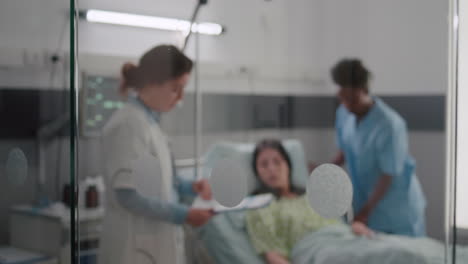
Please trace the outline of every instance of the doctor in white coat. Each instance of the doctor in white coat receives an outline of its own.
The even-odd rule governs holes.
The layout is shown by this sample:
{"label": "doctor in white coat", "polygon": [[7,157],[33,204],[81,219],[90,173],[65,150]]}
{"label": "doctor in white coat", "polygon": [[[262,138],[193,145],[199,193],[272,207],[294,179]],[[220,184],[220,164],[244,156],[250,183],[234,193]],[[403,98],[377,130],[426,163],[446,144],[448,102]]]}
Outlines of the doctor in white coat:
{"label": "doctor in white coat", "polygon": [[185,86],[189,78],[193,62],[174,46],[164,45],[151,49],[141,57],[138,65],[127,63],[122,68],[121,93],[126,95],[132,88],[138,96],[129,96],[128,103],[114,114],[104,128],[102,139],[104,151],[107,202],[99,258],[100,264],[141,264],[145,263],[170,264],[183,264],[185,260],[183,234],[180,225],[185,223],[195,226],[202,226],[212,217],[213,211],[193,209],[179,203],[179,195],[194,195],[199,194],[205,199],[211,199],[211,189],[206,180],[194,182],[184,181],[177,176],[166,138],[159,125],[160,113],[171,111],[182,98]]}

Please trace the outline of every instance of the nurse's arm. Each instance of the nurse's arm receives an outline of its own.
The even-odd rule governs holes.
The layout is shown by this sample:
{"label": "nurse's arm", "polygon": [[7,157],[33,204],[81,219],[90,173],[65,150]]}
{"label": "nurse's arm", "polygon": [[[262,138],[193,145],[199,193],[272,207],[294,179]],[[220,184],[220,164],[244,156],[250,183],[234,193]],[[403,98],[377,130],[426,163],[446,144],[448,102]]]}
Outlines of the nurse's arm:
{"label": "nurse's arm", "polygon": [[367,223],[369,215],[370,215],[372,211],[376,208],[378,204],[385,196],[391,185],[392,181],[392,176],[384,174],[379,179],[369,199],[365,205],[361,210],[356,216],[354,220],[359,222],[366,223]]}

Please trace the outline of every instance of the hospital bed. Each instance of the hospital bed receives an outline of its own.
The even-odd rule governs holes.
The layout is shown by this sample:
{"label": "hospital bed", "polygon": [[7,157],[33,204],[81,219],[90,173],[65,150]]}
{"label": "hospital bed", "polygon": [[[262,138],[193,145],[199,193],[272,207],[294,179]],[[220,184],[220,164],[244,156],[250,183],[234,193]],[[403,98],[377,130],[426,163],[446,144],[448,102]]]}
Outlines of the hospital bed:
{"label": "hospital bed", "polygon": [[[293,263],[309,263],[320,264],[331,263],[338,264],[342,263],[353,264],[371,264],[375,263],[384,264],[404,263],[409,264],[415,263],[422,264],[445,264],[445,248],[441,242],[427,238],[421,238],[417,239],[399,236],[379,234],[373,239],[362,238],[354,236],[346,226],[342,225],[327,228],[310,234],[305,234],[304,239],[297,243],[292,252],[291,257]],[[197,246],[195,255],[204,259],[197,263],[205,263],[236,264],[240,263],[257,264],[265,264],[264,260],[256,254],[249,240],[246,228],[245,217],[245,211],[234,211],[216,215],[210,222],[201,228],[191,231],[196,234]],[[219,160],[234,158],[241,161],[251,173],[248,177],[249,181],[249,189],[253,190],[257,184],[251,168],[251,161],[254,144],[222,142],[213,146],[205,155],[202,169],[203,175],[208,175],[210,170]],[[297,140],[284,140],[283,144],[291,157],[293,169],[292,179],[295,185],[305,187],[308,173],[304,151],[301,143]],[[458,248],[458,263],[468,263],[468,248]]]}

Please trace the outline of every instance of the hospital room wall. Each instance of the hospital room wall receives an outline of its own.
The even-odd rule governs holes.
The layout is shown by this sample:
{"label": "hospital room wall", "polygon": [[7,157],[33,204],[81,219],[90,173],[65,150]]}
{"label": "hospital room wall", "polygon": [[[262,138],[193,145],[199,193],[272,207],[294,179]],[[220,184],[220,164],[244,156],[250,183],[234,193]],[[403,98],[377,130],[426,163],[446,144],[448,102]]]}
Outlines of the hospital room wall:
{"label": "hospital room wall", "polygon": [[[377,1],[369,0],[346,1],[333,0],[316,2],[321,11],[316,19],[322,29],[318,38],[320,54],[320,76],[326,76],[330,68],[338,59],[345,57],[360,57],[369,68],[374,76],[371,85],[372,92],[380,94],[406,95],[410,94],[431,95],[444,95],[447,89],[448,49],[448,1],[431,0],[427,1],[407,1],[403,0],[389,1],[381,0]],[[329,80],[326,85],[331,85]]]}
{"label": "hospital room wall", "polygon": [[[247,93],[254,89],[258,93],[300,93],[326,95],[335,94],[335,89],[329,78],[328,69],[340,58],[350,56],[361,57],[374,74],[372,89],[381,94],[422,94],[441,95],[445,94],[447,83],[447,2],[438,0],[396,1],[373,1],[367,0],[345,1],[341,0],[321,1],[255,1],[242,0],[238,1],[213,1],[200,12],[200,20],[218,22],[226,26],[227,33],[218,37],[200,36],[198,65],[204,81],[204,92]],[[84,71],[117,76],[122,58],[118,63],[97,67],[106,60],[95,57],[104,56],[132,58],[152,45],[163,42],[180,43],[180,36],[174,33],[162,32],[147,35],[147,30],[85,23],[80,23],[80,49],[82,54],[91,54],[94,59],[82,56],[81,65]],[[235,80],[245,85],[247,77],[267,80],[266,84],[248,88],[244,85],[232,85],[228,87],[220,82],[208,85],[209,78],[204,76],[216,76],[218,80]],[[270,84],[279,79],[288,80],[308,80],[312,85],[285,89]],[[88,1],[82,2],[81,8],[94,7],[112,9],[111,1]],[[181,10],[176,11],[172,4],[165,4],[154,14],[164,14],[182,17]],[[188,55],[195,57],[194,37],[187,48]],[[121,9],[138,12],[138,7],[122,3]],[[189,1],[178,0],[173,5]]]}
{"label": "hospital room wall", "polygon": [[[359,56],[372,69],[375,79],[372,88],[381,94],[444,94],[446,86],[447,52],[447,1],[429,0],[405,1],[337,0],[323,1],[315,0],[275,1],[210,1],[200,12],[200,20],[217,22],[226,26],[227,33],[218,37],[200,36],[199,54],[201,71],[222,76],[247,68],[256,77],[270,79],[276,78],[301,80],[306,78],[314,82],[314,87],[302,93],[319,94],[334,94],[335,90],[328,77],[328,69],[336,60],[345,56]],[[2,2],[0,13],[0,29],[5,36],[0,44],[1,63],[21,67],[25,64],[24,57],[35,58],[60,46],[64,52],[68,49],[66,42],[58,45],[60,33],[67,21],[67,3],[59,0],[32,1],[28,0]],[[180,34],[170,32],[79,22],[80,69],[88,73],[118,76],[120,63],[128,59],[134,60],[142,52],[157,43],[181,43]],[[174,0],[169,3],[164,0],[139,0],[137,4],[122,0],[80,0],[80,9],[97,8],[182,18],[189,17],[194,0]],[[15,74],[0,68],[1,82],[21,87],[27,86],[28,82],[25,78],[13,78]],[[42,73],[34,72],[30,74],[36,84],[46,82],[48,72],[41,69]],[[41,23],[51,26],[38,30],[34,14],[40,14]],[[188,55],[195,57],[194,37],[188,46]],[[231,93],[244,88],[239,86],[223,92]],[[272,92],[266,84],[262,89],[265,93]],[[16,10],[21,10],[23,16],[14,16]],[[37,68],[43,68],[44,64],[36,63]],[[120,58],[115,60],[109,59],[105,56]],[[102,62],[93,68],[96,61]],[[273,92],[289,93],[285,90]],[[89,57],[95,58],[87,62]]]}
{"label": "hospital room wall", "polygon": [[[247,0],[225,1],[212,1],[201,10],[199,20],[204,21],[212,21],[225,25],[227,29],[226,34],[218,37],[200,37],[199,54],[201,70],[225,75],[242,67],[249,69],[258,77],[300,79],[306,77],[318,84],[308,93],[321,94],[330,94],[335,92],[328,78],[328,70],[335,61],[345,56],[357,56],[363,58],[375,75],[374,90],[386,94],[444,94],[446,89],[447,49],[447,28],[448,2],[435,0],[397,1],[379,1],[365,0],[347,1],[339,0],[321,1],[317,0],[273,1],[251,1]],[[153,45],[162,41],[177,43],[181,40],[175,33],[145,34],[147,30],[84,23],[80,23],[81,38],[80,49],[82,53],[116,56],[133,57]],[[187,17],[190,9],[178,10],[175,6],[182,3],[189,4],[195,1],[177,0],[170,4],[157,5],[157,9],[148,9],[122,2],[119,8],[131,12],[151,13],[179,17]],[[113,1],[99,0],[89,0],[81,2],[81,8],[95,7],[114,10],[116,5]],[[188,54],[194,57],[194,37],[188,47]],[[202,65],[211,63],[215,66],[209,69]],[[117,74],[118,64],[112,73]]]}
{"label": "hospital room wall", "polygon": [[[311,20],[317,10],[313,5],[313,1],[297,0],[292,4],[281,1],[250,1],[246,0],[232,1],[212,1],[200,11],[199,20],[224,24],[229,32],[219,37],[201,36],[199,49],[201,60],[205,63],[221,64],[236,68],[243,66],[256,68],[271,76],[283,72],[284,64],[294,74],[311,75],[316,64],[309,61],[317,61],[317,46],[314,38],[319,30]],[[0,12],[0,31],[5,35],[0,44],[1,57],[0,64],[11,66],[23,66],[25,54],[33,60],[35,55],[40,61],[44,54],[50,54],[59,46],[64,51],[68,50],[66,43],[58,45],[60,34],[68,19],[67,1],[47,0],[39,2],[30,0],[19,0],[3,2]],[[78,25],[80,58],[87,54],[94,57],[109,56],[135,60],[138,55],[156,44],[169,43],[180,45],[182,40],[182,34],[168,31],[157,31],[137,28],[96,24],[80,21]],[[95,8],[169,17],[188,19],[196,2],[192,0],[157,1],[140,0],[136,3],[123,0],[114,1],[102,0],[79,1],[79,9]],[[120,64],[107,65],[101,69],[86,69],[86,61],[81,61],[81,69],[85,71],[104,71],[108,75],[117,76]],[[187,51],[192,58],[195,54],[194,41],[190,41]],[[18,87],[27,83],[19,78],[13,82]],[[41,24],[51,25],[47,27],[37,28]],[[42,63],[34,62],[35,66],[42,67]],[[37,79],[42,77],[35,73]],[[22,16],[16,16],[19,11]],[[5,69],[0,69],[1,75]],[[242,19],[238,18],[242,13]]]}
{"label": "hospital room wall", "polygon": [[[317,11],[313,1],[301,0],[296,0],[292,2],[276,1],[271,2],[242,0],[236,1],[221,0],[223,1],[211,1],[200,10],[198,20],[216,22],[226,27],[226,34],[217,37],[201,36],[199,48],[200,62],[205,63],[211,63],[224,65],[230,67],[256,67],[268,74],[284,73],[284,66],[288,65],[292,70],[314,72],[311,68],[316,66],[309,61],[315,61],[317,57],[317,44],[312,37],[318,34],[319,29],[312,19]],[[180,34],[169,32],[155,32],[149,35],[147,30],[122,27],[115,27],[86,23],[80,23],[81,38],[80,43],[81,53],[98,54],[117,56],[134,57],[156,44],[169,42],[175,44],[180,44],[181,38]],[[165,1],[161,0],[156,1],[140,0],[141,5],[130,4],[126,1],[120,0],[118,9],[136,13],[158,15],[167,17],[188,18],[196,1],[188,0]],[[80,8],[87,8],[91,7],[112,10],[116,10],[116,1],[98,0],[81,1]],[[188,56],[195,57],[195,38],[191,38],[187,50]]]}

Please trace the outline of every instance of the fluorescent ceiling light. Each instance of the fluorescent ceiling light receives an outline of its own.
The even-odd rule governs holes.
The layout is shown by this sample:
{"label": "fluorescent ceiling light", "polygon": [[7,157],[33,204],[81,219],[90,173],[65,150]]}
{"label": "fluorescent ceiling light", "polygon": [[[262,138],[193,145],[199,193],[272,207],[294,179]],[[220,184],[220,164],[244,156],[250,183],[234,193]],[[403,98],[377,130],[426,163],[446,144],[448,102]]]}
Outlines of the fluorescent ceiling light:
{"label": "fluorescent ceiling light", "polygon": [[109,11],[90,9],[80,13],[80,16],[90,22],[111,24],[129,26],[148,28],[183,32],[186,35],[191,29],[193,33],[198,33],[208,35],[218,35],[222,34],[224,30],[221,25],[213,23],[194,23],[191,28],[190,21],[177,19],[133,14]]}

